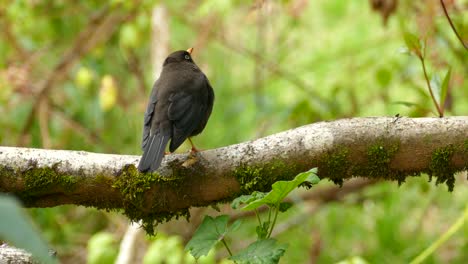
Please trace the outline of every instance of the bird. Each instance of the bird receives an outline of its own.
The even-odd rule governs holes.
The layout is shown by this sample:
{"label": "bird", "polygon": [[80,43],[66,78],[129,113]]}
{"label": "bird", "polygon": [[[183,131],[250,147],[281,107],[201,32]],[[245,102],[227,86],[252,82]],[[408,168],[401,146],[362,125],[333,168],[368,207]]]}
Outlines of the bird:
{"label": "bird", "polygon": [[173,152],[188,138],[192,147],[192,153],[197,151],[190,137],[200,134],[204,129],[212,112],[214,101],[214,91],[207,77],[195,63],[192,58],[193,47],[186,50],[179,50],[172,53],[165,59],[160,76],[154,84],[150,95],[148,104],[144,116],[143,133],[141,146],[143,153],[138,166],[139,172],[152,172],[158,169],[161,164],[167,144],[169,143],[169,151]]}

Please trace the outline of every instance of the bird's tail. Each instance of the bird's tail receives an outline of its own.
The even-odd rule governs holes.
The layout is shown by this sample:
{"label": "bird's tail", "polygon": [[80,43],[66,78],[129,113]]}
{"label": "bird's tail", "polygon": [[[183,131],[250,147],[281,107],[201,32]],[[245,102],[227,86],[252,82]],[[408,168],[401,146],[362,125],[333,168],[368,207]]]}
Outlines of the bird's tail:
{"label": "bird's tail", "polygon": [[161,133],[157,133],[150,136],[149,140],[144,149],[144,152],[138,166],[138,170],[142,172],[146,172],[148,171],[152,172],[156,170],[160,165],[162,161],[164,154],[165,149],[170,137],[169,135],[165,135]]}

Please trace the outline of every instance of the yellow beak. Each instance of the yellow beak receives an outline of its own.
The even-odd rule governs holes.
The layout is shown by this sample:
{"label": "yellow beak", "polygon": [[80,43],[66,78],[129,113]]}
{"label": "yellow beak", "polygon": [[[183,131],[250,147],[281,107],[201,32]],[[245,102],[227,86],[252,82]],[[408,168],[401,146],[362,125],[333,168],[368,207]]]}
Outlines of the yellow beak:
{"label": "yellow beak", "polygon": [[193,49],[193,47],[192,47],[188,49],[187,50],[187,51],[190,55],[192,53]]}

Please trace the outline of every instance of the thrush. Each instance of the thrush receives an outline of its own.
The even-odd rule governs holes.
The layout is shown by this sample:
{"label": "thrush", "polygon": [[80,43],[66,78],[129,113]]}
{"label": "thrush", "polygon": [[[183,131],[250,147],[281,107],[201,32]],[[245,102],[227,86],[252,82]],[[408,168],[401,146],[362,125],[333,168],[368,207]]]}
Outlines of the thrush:
{"label": "thrush", "polygon": [[169,151],[173,152],[188,138],[192,146],[192,151],[197,151],[190,139],[190,137],[200,134],[205,127],[212,111],[214,100],[214,92],[206,76],[194,62],[191,55],[193,48],[191,48],[186,51],[182,50],[173,52],[165,59],[160,76],[153,86],[144,118],[142,145],[143,154],[138,166],[139,171],[144,172],[151,172],[157,170],[161,163],[168,143],[169,143]]}

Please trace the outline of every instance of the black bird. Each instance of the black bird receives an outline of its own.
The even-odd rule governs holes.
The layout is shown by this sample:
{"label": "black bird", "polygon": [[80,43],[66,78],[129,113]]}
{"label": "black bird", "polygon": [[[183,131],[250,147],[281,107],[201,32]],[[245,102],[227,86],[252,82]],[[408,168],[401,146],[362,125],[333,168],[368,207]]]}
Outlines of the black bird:
{"label": "black bird", "polygon": [[169,147],[170,152],[175,151],[188,137],[192,146],[192,152],[197,150],[189,138],[202,132],[206,125],[212,110],[214,99],[214,92],[206,76],[199,68],[192,59],[191,54],[194,48],[191,48],[186,51],[182,50],[174,52],[167,57],[164,62],[162,71],[159,78],[153,86],[149,102],[144,117],[144,122],[142,143],[143,155],[138,166],[140,172],[154,171],[159,167],[162,161],[167,143],[171,140]]}

